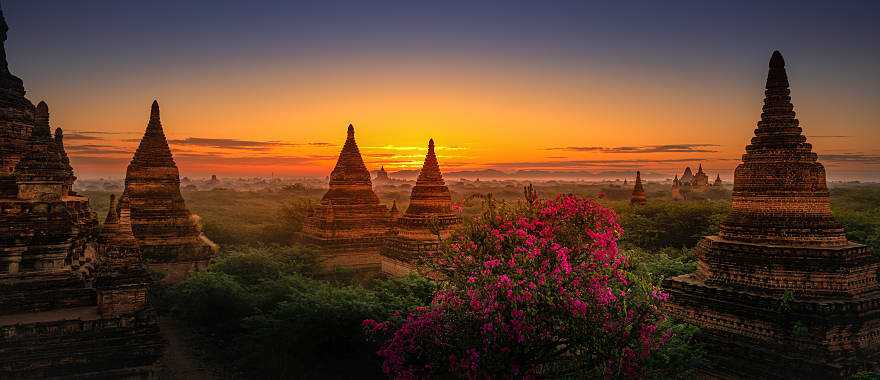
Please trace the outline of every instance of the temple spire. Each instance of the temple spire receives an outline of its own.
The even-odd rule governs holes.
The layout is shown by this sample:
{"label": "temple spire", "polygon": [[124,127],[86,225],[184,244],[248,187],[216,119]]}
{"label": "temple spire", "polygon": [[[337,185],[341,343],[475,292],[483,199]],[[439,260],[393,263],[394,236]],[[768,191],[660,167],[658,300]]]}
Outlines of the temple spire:
{"label": "temple spire", "polygon": [[433,139],[430,139],[428,145],[428,149],[424,163],[417,180],[417,182],[437,182],[443,185],[443,179],[435,152],[435,147]]}
{"label": "temple spire", "polygon": [[7,59],[5,49],[5,43],[7,39],[7,35],[9,28],[2,10],[2,5],[0,5],[0,73],[9,73]]}
{"label": "temple spire", "polygon": [[110,194],[110,203],[108,212],[104,222],[105,226],[109,224],[114,224],[118,223],[117,202],[115,194]]}
{"label": "temple spire", "polygon": [[39,140],[52,139],[52,136],[49,124],[50,117],[47,102],[42,101],[36,106],[35,115],[34,126],[32,134],[32,140]]}
{"label": "temple spire", "polygon": [[160,122],[160,108],[157,100],[154,100],[151,106],[151,110],[150,121],[153,121]]}

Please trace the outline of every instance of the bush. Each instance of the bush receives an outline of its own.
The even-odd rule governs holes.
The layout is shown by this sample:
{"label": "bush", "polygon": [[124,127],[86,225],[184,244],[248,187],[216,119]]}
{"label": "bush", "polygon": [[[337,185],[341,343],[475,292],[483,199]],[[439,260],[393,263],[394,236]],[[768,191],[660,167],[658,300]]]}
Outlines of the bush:
{"label": "bush", "polygon": [[629,247],[636,247],[651,251],[661,250],[668,247],[677,248],[692,248],[705,236],[717,233],[720,223],[726,216],[729,211],[729,201],[674,202],[669,201],[652,201],[645,205],[617,207],[620,217],[620,223],[626,232],[622,239],[622,243]]}
{"label": "bush", "polygon": [[300,247],[263,246],[259,247],[242,247],[226,252],[204,272],[199,272],[170,289],[168,297],[174,314],[211,340],[217,358],[245,373],[247,377],[275,378],[310,377],[351,377],[364,378],[379,377],[381,373],[374,346],[364,338],[361,332],[361,321],[370,318],[387,318],[393,310],[408,310],[428,302],[434,289],[433,281],[415,276],[398,279],[376,280],[364,286],[329,283],[312,277],[316,270],[313,253]]}
{"label": "bush", "polygon": [[364,320],[365,329],[382,342],[379,354],[384,358],[383,371],[394,377],[467,377],[472,378],[581,376],[590,378],[605,377],[645,377],[649,358],[671,338],[672,331],[660,312],[660,306],[666,295],[628,270],[627,258],[618,252],[616,241],[622,232],[613,212],[592,201],[574,196],[564,196],[551,201],[536,202],[523,208],[507,209],[490,207],[483,218],[467,228],[435,262],[447,281],[446,286],[436,292],[431,305],[383,322]]}

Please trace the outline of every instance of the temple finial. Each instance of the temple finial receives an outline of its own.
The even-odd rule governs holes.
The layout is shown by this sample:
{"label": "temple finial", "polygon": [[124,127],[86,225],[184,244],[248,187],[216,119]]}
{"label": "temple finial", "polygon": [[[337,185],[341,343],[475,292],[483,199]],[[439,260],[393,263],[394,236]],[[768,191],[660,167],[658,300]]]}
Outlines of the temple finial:
{"label": "temple finial", "polygon": [[349,137],[353,137],[354,135],[354,129],[353,124],[349,124],[348,126],[347,133]]}
{"label": "temple finial", "polygon": [[785,61],[781,53],[777,50],[775,50],[772,54],[771,58],[769,62],[769,67],[772,68],[784,68],[785,66]]}
{"label": "temple finial", "polygon": [[44,101],[40,101],[36,107],[36,116],[47,116],[49,115],[49,111],[47,103]]}
{"label": "temple finial", "polygon": [[430,140],[429,138],[429,143],[428,148],[430,152],[433,152],[434,150],[434,141],[432,137]]}
{"label": "temple finial", "polygon": [[40,140],[52,138],[49,119],[49,111],[48,106],[43,100],[36,106],[34,118],[34,125],[32,134],[32,138]]}
{"label": "temple finial", "polygon": [[154,100],[151,107],[151,112],[150,117],[151,121],[154,120],[160,120],[160,109],[159,104],[157,100]]}

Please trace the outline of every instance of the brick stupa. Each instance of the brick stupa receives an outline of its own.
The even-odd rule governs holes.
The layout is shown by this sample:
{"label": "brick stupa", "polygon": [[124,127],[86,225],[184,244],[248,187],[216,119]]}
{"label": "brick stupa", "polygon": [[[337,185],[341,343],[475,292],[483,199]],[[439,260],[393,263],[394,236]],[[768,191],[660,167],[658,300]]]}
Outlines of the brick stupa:
{"label": "brick stupa", "polygon": [[166,139],[160,119],[159,102],[153,101],[150,118],[144,135],[127,169],[125,181],[125,187],[120,204],[127,204],[130,208],[133,234],[138,240],[141,251],[146,262],[153,268],[167,272],[173,281],[184,275],[190,270],[204,267],[216,252],[216,247],[201,231],[195,217],[189,211],[181,194],[179,172]]}
{"label": "brick stupa", "polygon": [[431,139],[423,166],[417,179],[416,185],[412,188],[410,202],[403,216],[397,219],[395,233],[387,239],[382,261],[382,272],[394,275],[401,275],[414,271],[419,260],[438,250],[443,239],[447,239],[461,223],[460,217],[453,211],[451,194],[444,181],[435,152],[433,139]]}
{"label": "brick stupa", "polygon": [[63,148],[60,131],[54,139],[50,131],[48,106],[42,102],[36,107],[26,98],[22,81],[8,71],[4,45],[8,28],[0,10],[0,211],[0,351],[0,379],[61,378],[120,378],[149,376],[161,351],[157,316],[142,302],[131,303],[123,298],[102,298],[102,294],[123,290],[112,283],[99,290],[93,284],[96,273],[105,269],[97,240],[98,223],[87,198],[70,191],[75,178]]}
{"label": "brick stupa", "polygon": [[315,206],[306,219],[300,237],[304,243],[318,247],[322,253],[324,268],[331,269],[341,267],[358,270],[379,270],[381,265],[380,252],[392,221],[388,208],[382,204],[372,187],[371,176],[365,165],[356,142],[354,127],[349,125],[345,142],[329,180],[329,189],[324,195],[319,204]]}
{"label": "brick stupa", "polygon": [[630,201],[631,204],[636,205],[644,205],[647,201],[646,195],[641,179],[639,170],[636,174],[637,174]]}
{"label": "brick stupa", "polygon": [[699,164],[697,172],[693,177],[691,184],[691,189],[696,192],[707,192],[710,186],[709,179],[708,175],[703,171],[701,163]]}
{"label": "brick stupa", "polygon": [[832,216],[824,169],[802,132],[794,113],[783,57],[775,51],[770,61],[762,115],[753,138],[735,172],[731,214],[721,225],[719,235],[706,237],[698,246],[695,253],[699,261],[698,272],[669,279],[664,285],[672,297],[667,309],[679,319],[699,326],[709,355],[704,371],[706,375],[727,378],[846,378],[861,370],[877,370],[880,365],[880,289],[877,276],[878,261],[868,247],[848,241],[841,226]]}

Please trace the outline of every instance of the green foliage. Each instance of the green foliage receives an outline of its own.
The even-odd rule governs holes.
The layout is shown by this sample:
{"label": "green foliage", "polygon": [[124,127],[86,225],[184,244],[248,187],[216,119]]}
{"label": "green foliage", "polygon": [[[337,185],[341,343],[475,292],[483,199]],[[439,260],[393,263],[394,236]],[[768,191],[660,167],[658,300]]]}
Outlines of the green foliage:
{"label": "green foliage", "polygon": [[249,377],[272,378],[313,377],[378,377],[380,372],[374,346],[361,337],[361,323],[364,319],[385,318],[394,310],[407,310],[428,303],[435,288],[433,282],[425,278],[414,276],[399,279],[375,280],[363,286],[327,282],[312,277],[318,271],[314,253],[301,247],[262,246],[258,247],[239,247],[226,252],[204,272],[197,273],[168,290],[167,301],[175,316],[185,321],[214,342],[213,349],[218,358],[232,364]]}
{"label": "green foliage", "polygon": [[626,246],[637,247],[647,250],[659,250],[667,247],[680,248],[690,248],[695,246],[704,236],[716,233],[720,223],[729,211],[728,202],[714,201],[686,202],[653,201],[645,205],[637,206],[628,205],[615,207],[620,217],[620,222],[625,231],[622,241]]}
{"label": "green foliage", "polygon": [[653,355],[647,363],[649,377],[653,379],[688,379],[693,377],[693,371],[700,366],[704,359],[705,352],[702,346],[695,341],[694,336],[699,332],[698,328],[692,325],[677,323],[673,321],[664,322],[672,332],[671,338],[664,347]]}
{"label": "green foliage", "polygon": [[697,262],[692,250],[688,249],[684,249],[666,248],[654,253],[637,248],[628,250],[625,253],[628,258],[631,265],[631,271],[636,274],[647,279],[653,285],[660,286],[663,280],[670,277],[696,272],[697,266]]}

